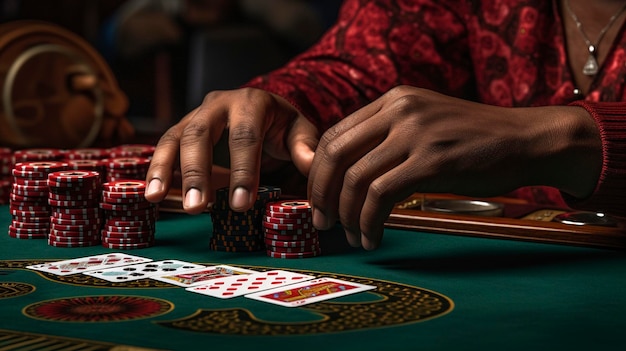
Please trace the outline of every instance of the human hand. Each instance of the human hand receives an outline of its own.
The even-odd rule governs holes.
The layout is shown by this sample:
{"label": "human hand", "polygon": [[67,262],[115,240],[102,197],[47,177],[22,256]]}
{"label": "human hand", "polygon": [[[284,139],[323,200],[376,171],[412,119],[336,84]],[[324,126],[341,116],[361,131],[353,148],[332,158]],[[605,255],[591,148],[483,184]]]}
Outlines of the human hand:
{"label": "human hand", "polygon": [[584,109],[576,107],[508,108],[485,105],[449,97],[424,89],[402,86],[393,89],[377,100],[347,117],[326,132],[321,138],[309,175],[308,190],[313,210],[313,223],[317,229],[328,229],[339,220],[345,229],[347,240],[353,246],[362,246],[366,249],[375,249],[381,242],[384,224],[394,205],[415,192],[428,193],[451,193],[481,197],[500,195],[526,185],[545,185],[554,186],[576,195],[588,194],[595,185],[601,164],[601,148],[595,124]]}
{"label": "human hand", "polygon": [[214,146],[227,130],[230,155],[230,205],[233,210],[244,211],[252,207],[255,201],[263,155],[280,160],[291,161],[304,175],[308,174],[318,140],[318,133],[316,128],[292,106],[282,98],[258,89],[246,88],[230,91],[217,91],[209,93],[199,107],[192,111],[163,135],[157,144],[146,178],[148,185],[145,198],[153,202],[159,202],[166,196],[172,183],[172,174],[178,162],[182,176],[183,209],[190,214],[201,213],[213,199],[215,190],[211,182]]}

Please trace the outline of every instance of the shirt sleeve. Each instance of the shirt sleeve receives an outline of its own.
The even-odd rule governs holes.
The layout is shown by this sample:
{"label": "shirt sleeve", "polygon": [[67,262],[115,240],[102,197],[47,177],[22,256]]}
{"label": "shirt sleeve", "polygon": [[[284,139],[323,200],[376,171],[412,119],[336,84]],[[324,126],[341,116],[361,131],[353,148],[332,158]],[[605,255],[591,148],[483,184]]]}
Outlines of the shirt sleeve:
{"label": "shirt sleeve", "polygon": [[323,132],[341,119],[379,97],[393,87],[404,84],[422,87],[455,96],[466,96],[473,90],[471,68],[468,51],[466,29],[459,14],[448,7],[445,1],[431,1],[423,0],[408,2],[346,0],[342,6],[336,24],[310,49],[296,57],[283,67],[249,82],[245,86],[258,88],[280,95],[292,104]]}
{"label": "shirt sleeve", "polygon": [[585,209],[604,212],[626,218],[626,102],[594,102],[581,100],[570,104],[585,108],[595,120],[599,130],[602,141],[603,160],[601,173],[594,192],[588,199],[575,199],[567,195],[563,195],[572,208]]}

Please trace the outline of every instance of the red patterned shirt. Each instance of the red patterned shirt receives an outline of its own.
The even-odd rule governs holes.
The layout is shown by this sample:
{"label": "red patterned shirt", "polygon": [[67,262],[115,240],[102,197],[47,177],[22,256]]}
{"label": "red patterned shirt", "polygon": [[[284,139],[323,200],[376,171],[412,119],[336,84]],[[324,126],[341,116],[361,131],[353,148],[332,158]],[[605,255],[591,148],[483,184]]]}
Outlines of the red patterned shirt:
{"label": "red patterned shirt", "polygon": [[[342,8],[337,22],[317,44],[282,68],[251,81],[248,85],[264,89],[285,97],[323,131],[345,116],[370,102],[397,85],[411,85],[434,90],[449,95],[498,106],[517,107],[576,104],[586,108],[596,121],[602,137],[604,155],[602,172],[594,194],[584,201],[567,199],[572,207],[592,209],[626,216],[626,25],[621,28],[614,45],[586,96],[575,96],[573,76],[568,64],[562,20],[556,1],[534,0],[492,0],[478,1],[428,0],[346,0]],[[554,189],[520,188],[515,194],[537,202],[564,203],[560,193]]]}

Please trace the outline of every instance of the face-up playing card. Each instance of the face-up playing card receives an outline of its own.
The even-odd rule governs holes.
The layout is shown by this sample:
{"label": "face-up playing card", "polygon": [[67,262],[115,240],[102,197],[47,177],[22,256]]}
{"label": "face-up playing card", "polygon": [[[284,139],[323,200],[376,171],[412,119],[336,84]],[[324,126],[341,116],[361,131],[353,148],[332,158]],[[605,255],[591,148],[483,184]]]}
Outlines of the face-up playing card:
{"label": "face-up playing card", "polygon": [[120,253],[107,253],[109,254],[104,254],[65,260],[28,266],[26,268],[62,276],[91,271],[142,263],[152,261],[152,259]]}
{"label": "face-up playing card", "polygon": [[84,273],[84,274],[112,282],[123,282],[141,279],[166,273],[172,274],[176,274],[194,269],[205,268],[205,266],[183,261],[175,260],[164,260],[108,269],[92,271]]}
{"label": "face-up playing card", "polygon": [[185,290],[205,295],[225,299],[240,296],[255,292],[269,289],[280,286],[297,283],[316,278],[313,276],[280,270],[273,270],[271,271],[254,273],[241,276],[232,276],[213,280],[206,284],[201,285],[188,288]]}
{"label": "face-up playing card", "polygon": [[248,274],[257,273],[256,271],[224,265],[218,265],[182,272],[184,273],[173,274],[169,273],[162,275],[153,276],[150,278],[160,281],[184,287],[188,287],[205,284],[212,280],[233,276],[247,275]]}
{"label": "face-up playing card", "polygon": [[320,278],[304,282],[251,294],[246,295],[245,297],[261,301],[275,304],[287,307],[296,307],[352,294],[364,291],[375,289],[375,286],[366,285],[330,278]]}

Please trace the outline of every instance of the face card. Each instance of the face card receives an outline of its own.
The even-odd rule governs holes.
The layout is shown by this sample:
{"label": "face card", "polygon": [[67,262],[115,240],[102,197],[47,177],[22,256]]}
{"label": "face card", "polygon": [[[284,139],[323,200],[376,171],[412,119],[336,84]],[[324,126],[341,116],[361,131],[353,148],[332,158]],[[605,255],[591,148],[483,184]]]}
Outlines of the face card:
{"label": "face card", "polygon": [[59,261],[47,263],[28,266],[26,268],[62,276],[91,271],[142,263],[152,261],[152,259],[120,253],[109,253]]}
{"label": "face card", "polygon": [[375,286],[361,284],[330,278],[320,278],[300,283],[246,295],[245,297],[261,301],[275,304],[287,307],[296,307],[352,294],[364,291],[375,289]]}
{"label": "face card", "polygon": [[160,281],[184,287],[190,287],[205,284],[212,280],[233,276],[247,275],[248,274],[257,273],[256,271],[224,265],[217,265],[189,271],[177,274],[169,274],[153,276],[150,278]]}
{"label": "face card", "polygon": [[297,283],[316,278],[313,276],[280,270],[274,270],[270,271],[254,273],[241,276],[234,276],[212,280],[209,283],[188,288],[185,290],[205,295],[225,299],[240,296],[255,292],[269,289],[280,286]]}
{"label": "face card", "polygon": [[112,282],[123,282],[137,280],[157,275],[161,275],[166,273],[171,274],[176,274],[194,269],[205,268],[205,266],[183,261],[175,260],[164,260],[127,266],[101,270],[92,271],[84,273],[84,274]]}

